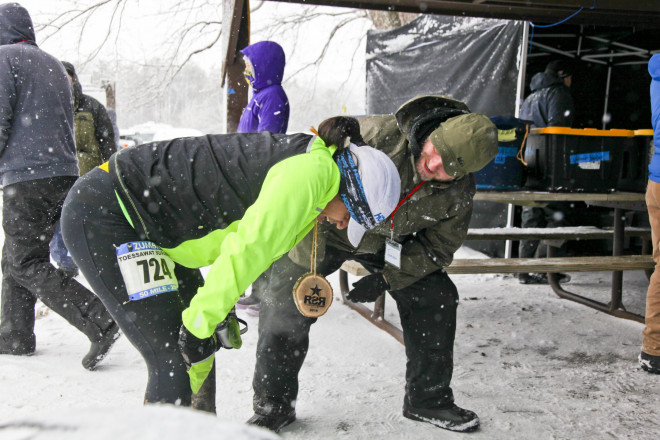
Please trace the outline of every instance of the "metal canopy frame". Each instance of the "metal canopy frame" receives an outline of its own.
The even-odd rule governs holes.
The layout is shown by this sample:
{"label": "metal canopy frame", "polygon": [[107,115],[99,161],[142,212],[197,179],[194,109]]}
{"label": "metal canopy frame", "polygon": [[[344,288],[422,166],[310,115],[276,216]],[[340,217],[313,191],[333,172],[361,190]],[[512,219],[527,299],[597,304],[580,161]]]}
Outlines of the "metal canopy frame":
{"label": "metal canopy frame", "polygon": [[[560,54],[567,57],[580,59],[587,62],[605,65],[616,66],[643,64],[647,64],[651,54],[660,52],[660,49],[652,50],[621,43],[602,37],[571,33],[562,33],[560,34],[535,34],[532,43],[532,47],[548,53],[553,53]],[[578,39],[579,43],[577,48],[572,50],[562,50],[538,41],[550,38],[557,39]],[[530,58],[542,55],[540,54],[531,54]]]}

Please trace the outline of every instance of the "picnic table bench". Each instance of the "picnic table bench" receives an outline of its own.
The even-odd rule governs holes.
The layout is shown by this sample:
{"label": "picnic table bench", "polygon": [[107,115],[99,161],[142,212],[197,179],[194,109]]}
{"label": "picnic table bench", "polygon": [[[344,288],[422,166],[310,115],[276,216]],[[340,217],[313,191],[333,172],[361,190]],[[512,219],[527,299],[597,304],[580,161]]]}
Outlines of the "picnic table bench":
{"label": "picnic table bench", "polygon": [[[557,193],[519,191],[513,192],[478,192],[474,199],[507,203],[541,206],[552,201],[583,201],[593,205],[614,208],[614,224],[612,228],[600,228],[588,226],[551,228],[517,228],[513,227],[497,228],[469,229],[466,240],[539,240],[548,246],[548,258],[492,258],[456,259],[445,270],[451,274],[506,273],[542,272],[548,274],[549,283],[555,293],[562,298],[577,302],[618,317],[644,322],[644,317],[626,310],[622,303],[623,270],[645,270],[649,277],[654,267],[649,245],[651,236],[650,228],[626,227],[622,218],[624,210],[646,210],[644,194],[638,193]],[[597,271],[612,271],[611,301],[606,304],[565,290],[558,282],[556,273],[561,272],[592,272]],[[362,276],[369,274],[358,262],[346,261],[340,271],[340,286],[343,300],[347,305],[403,343],[402,331],[384,319],[384,294],[375,302],[373,310],[361,304],[356,304],[346,300],[345,296],[349,289],[347,274]],[[569,240],[591,240],[595,239],[613,239],[613,251],[611,256],[596,256],[556,257],[556,249]],[[624,237],[640,237],[643,243],[641,255],[623,255]]]}

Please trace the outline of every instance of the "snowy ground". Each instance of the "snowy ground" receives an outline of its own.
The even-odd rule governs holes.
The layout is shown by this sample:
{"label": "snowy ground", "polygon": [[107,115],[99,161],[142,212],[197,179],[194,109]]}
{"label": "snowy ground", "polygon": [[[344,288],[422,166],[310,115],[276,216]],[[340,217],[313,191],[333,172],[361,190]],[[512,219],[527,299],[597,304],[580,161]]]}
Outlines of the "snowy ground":
{"label": "snowy ground", "polygon": [[[403,346],[336,299],[330,310],[312,329],[310,351],[301,375],[301,388],[297,409],[298,421],[280,432],[283,439],[459,439],[620,439],[657,440],[660,436],[660,377],[641,372],[636,363],[643,324],[620,319],[556,297],[548,286],[522,286],[514,278],[493,275],[453,276],[461,296],[455,352],[454,389],[457,403],[479,413],[483,427],[473,434],[456,434],[406,419],[401,414],[404,383],[405,356]],[[251,417],[251,387],[258,318],[246,317],[250,326],[242,349],[222,352],[218,357],[218,418],[180,408],[141,406],[147,374],[142,359],[123,337],[96,372],[85,371],[79,364],[88,347],[85,337],[52,312],[36,320],[37,352],[31,357],[0,356],[0,438],[4,440],[135,439],[180,440],[184,438],[272,438],[269,434],[246,429],[239,423]],[[575,292],[587,292],[595,299],[606,300],[609,294],[609,275],[602,273],[576,274],[569,285]],[[646,283],[643,273],[627,272],[624,277],[624,300],[629,309],[642,312]],[[386,304],[387,318],[397,323],[393,301]],[[338,292],[338,278],[336,274],[329,279]]]}

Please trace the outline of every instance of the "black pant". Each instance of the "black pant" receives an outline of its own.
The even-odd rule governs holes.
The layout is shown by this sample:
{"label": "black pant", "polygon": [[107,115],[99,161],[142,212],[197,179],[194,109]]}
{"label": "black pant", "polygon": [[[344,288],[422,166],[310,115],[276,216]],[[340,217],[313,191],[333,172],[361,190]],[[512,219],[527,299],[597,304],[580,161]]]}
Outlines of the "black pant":
{"label": "black pant", "polygon": [[76,182],[65,202],[61,222],[64,240],[74,260],[98,297],[102,300],[125,335],[143,357],[148,369],[148,382],[145,394],[145,403],[173,403],[190,406],[191,391],[184,363],[177,347],[179,329],[182,323],[181,312],[204,281],[199,269],[188,269],[176,264],[175,271],[179,285],[179,292],[165,293],[139,300],[129,301],[125,285],[117,261],[115,247],[128,242],[144,240],[130,225],[124,216],[116,198],[109,174],[97,168],[88,173]]}
{"label": "black pant", "polygon": [[5,240],[2,252],[2,298],[0,331],[5,338],[16,341],[34,340],[35,306],[37,298],[82,332],[92,341],[99,341],[103,333],[112,323],[109,315],[98,299],[87,289],[61,270],[55,268],[50,262],[49,245],[62,209],[63,201],[77,177],[63,176],[23,182],[5,186],[3,190],[3,225]]}
{"label": "black pant", "polygon": [[[447,406],[453,403],[453,395],[450,385],[453,367],[453,348],[456,324],[456,311],[458,299],[457,289],[444,271],[437,271],[403,289],[389,292],[397,304],[404,336],[407,360],[406,383],[406,397],[414,407],[431,408]],[[298,375],[308,350],[310,327],[317,319],[302,316],[294,305],[292,294],[293,284],[307,270],[294,263],[285,255],[272,266],[269,288],[261,302],[257,359],[253,382],[255,412],[266,415],[289,412],[297,399],[298,389]],[[325,276],[334,272],[348,259],[359,261],[370,271],[382,270],[383,255],[353,256],[332,248],[327,248],[325,259],[317,268],[317,272]]]}

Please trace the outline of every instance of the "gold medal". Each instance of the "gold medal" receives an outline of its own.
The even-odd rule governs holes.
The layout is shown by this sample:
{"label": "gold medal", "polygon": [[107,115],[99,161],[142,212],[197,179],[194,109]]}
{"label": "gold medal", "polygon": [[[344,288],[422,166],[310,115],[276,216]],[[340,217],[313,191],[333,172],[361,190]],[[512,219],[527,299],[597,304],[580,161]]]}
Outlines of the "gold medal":
{"label": "gold medal", "polygon": [[311,258],[311,271],[300,277],[295,284],[293,290],[293,296],[296,306],[302,315],[313,318],[319,317],[326,313],[332,303],[333,297],[333,291],[331,285],[323,276],[316,274],[316,255],[318,222],[314,225],[313,238],[313,246]]}
{"label": "gold medal", "polygon": [[295,303],[300,313],[307,317],[315,318],[324,315],[332,303],[333,299],[333,291],[331,286],[327,280],[322,276],[314,273],[307,273],[298,279],[294,286],[293,293]]}

